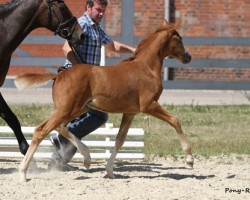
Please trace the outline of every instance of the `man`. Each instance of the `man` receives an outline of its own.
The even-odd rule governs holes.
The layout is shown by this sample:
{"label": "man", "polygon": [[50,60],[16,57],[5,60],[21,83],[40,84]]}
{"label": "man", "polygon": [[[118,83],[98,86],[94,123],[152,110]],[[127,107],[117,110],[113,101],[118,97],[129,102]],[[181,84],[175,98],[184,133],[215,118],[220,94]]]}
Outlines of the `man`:
{"label": "man", "polygon": [[[75,55],[69,45],[67,40],[63,46],[63,51],[67,59],[65,65],[59,69],[59,72],[75,65],[79,63],[84,63],[94,65],[100,65],[101,55],[101,46],[103,45],[110,50],[122,53],[133,53],[135,50],[135,48],[129,46],[112,40],[99,25],[105,13],[108,4],[108,0],[86,0],[86,10],[83,16],[78,19],[78,21],[82,28],[85,36],[82,43],[76,49],[79,55]],[[80,139],[96,129],[105,123],[108,119],[108,114],[97,110],[90,109],[87,113],[82,115],[68,124],[67,129]],[[61,135],[57,134],[53,134],[50,139],[56,149],[51,158],[48,164],[48,169],[71,170],[72,167],[66,164],[72,159],[77,149],[65,138]]]}

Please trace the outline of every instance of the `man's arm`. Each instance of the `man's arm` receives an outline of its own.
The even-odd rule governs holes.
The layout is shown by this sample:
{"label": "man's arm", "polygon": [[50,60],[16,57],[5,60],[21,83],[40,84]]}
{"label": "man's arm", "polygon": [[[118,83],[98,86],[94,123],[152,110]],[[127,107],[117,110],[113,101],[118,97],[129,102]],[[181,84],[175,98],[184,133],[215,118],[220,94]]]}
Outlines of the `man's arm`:
{"label": "man's arm", "polygon": [[112,41],[106,45],[104,46],[108,48],[108,50],[117,52],[122,53],[132,53],[137,49],[133,47],[132,47],[116,41]]}
{"label": "man's arm", "polygon": [[68,60],[73,64],[71,65],[75,65],[79,63],[74,53],[70,47],[67,41],[65,41],[65,42],[62,49],[64,54]]}

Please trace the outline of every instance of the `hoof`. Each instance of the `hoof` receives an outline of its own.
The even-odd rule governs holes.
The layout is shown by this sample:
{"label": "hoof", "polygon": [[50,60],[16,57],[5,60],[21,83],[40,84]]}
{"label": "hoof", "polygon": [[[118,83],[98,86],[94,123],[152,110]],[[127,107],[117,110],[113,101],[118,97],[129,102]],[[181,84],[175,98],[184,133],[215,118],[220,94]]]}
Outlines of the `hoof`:
{"label": "hoof", "polygon": [[25,155],[28,150],[29,146],[30,145],[26,142],[28,141],[23,140],[25,141],[22,141],[19,145],[20,152],[24,155]]}
{"label": "hoof", "polygon": [[89,160],[84,160],[84,165],[86,168],[87,169],[91,168],[90,167],[91,161]]}
{"label": "hoof", "polygon": [[27,182],[26,178],[20,177],[20,182],[23,183]]}
{"label": "hoof", "polygon": [[88,170],[90,167],[91,161],[91,157],[89,153],[89,151],[87,155],[84,155],[84,165]]}
{"label": "hoof", "polygon": [[106,174],[104,178],[115,179],[117,178],[113,175],[115,174]]}
{"label": "hoof", "polygon": [[27,182],[26,175],[27,174],[19,169],[20,182],[22,183]]}
{"label": "hoof", "polygon": [[107,165],[105,166],[107,173],[105,176],[105,178],[115,179],[116,178],[114,174],[113,173],[113,168],[111,168]]}
{"label": "hoof", "polygon": [[189,167],[193,168],[193,162],[186,162],[188,166],[191,166]]}
{"label": "hoof", "polygon": [[193,168],[194,162],[193,156],[191,155],[187,155],[186,160],[187,165],[191,167],[192,168]]}

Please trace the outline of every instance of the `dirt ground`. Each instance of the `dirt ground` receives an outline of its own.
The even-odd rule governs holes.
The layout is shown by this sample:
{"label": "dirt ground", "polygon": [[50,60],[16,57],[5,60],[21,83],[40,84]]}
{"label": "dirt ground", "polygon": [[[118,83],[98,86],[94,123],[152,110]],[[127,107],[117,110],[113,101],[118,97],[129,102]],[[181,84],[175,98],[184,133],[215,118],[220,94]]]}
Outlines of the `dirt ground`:
{"label": "dirt ground", "polygon": [[21,160],[9,159],[0,159],[0,199],[4,200],[37,199],[46,199],[75,200],[82,199],[109,200],[146,200],[166,200],[170,199],[175,200],[188,200],[215,199],[222,200],[245,199],[250,199],[250,156],[231,155],[227,156],[211,157],[207,159],[196,156],[195,161],[195,165],[193,169],[186,166],[184,162],[184,158],[172,158],[174,157],[148,159],[147,161],[116,161],[115,170],[116,179],[110,179],[104,178],[105,174],[104,162],[100,161],[93,163],[90,170],[86,171],[80,162],[70,163],[79,168],[74,171],[67,172],[47,171],[47,160],[37,162],[38,170],[29,170],[27,175],[28,181],[24,183],[19,182],[18,168]]}

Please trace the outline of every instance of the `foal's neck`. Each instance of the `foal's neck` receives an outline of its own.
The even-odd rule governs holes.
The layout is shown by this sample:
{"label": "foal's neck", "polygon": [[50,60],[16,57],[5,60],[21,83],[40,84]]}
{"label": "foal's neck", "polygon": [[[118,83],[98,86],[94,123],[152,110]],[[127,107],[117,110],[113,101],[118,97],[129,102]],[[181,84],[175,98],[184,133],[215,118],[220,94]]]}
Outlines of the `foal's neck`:
{"label": "foal's neck", "polygon": [[165,56],[164,52],[167,47],[166,48],[167,36],[167,32],[161,33],[157,33],[144,41],[143,48],[136,56],[137,61],[139,59],[141,60],[139,61],[145,64],[143,65],[146,65],[150,71],[152,71],[160,76],[161,76],[162,66]]}

